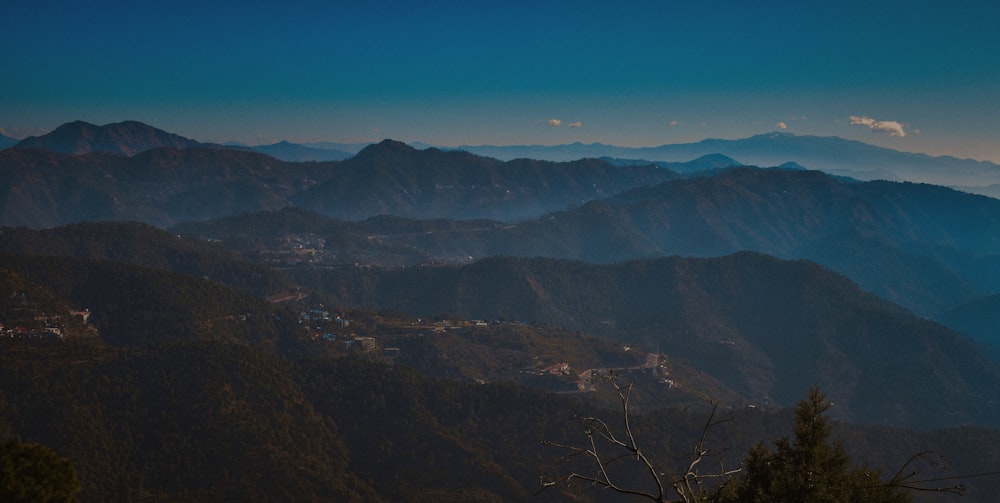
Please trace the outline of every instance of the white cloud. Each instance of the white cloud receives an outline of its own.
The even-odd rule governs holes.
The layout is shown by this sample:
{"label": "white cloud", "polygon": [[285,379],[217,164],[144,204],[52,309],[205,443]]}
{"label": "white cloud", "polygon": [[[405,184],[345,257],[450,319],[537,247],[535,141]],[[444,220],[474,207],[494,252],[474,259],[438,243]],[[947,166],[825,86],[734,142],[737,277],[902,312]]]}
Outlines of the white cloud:
{"label": "white cloud", "polygon": [[580,121],[576,121],[568,124],[566,125],[570,128],[578,128],[583,126],[583,123]]}
{"label": "white cloud", "polygon": [[549,119],[547,122],[549,126],[557,127],[561,125],[562,124],[562,120],[553,118],[554,119]]}
{"label": "white cloud", "polygon": [[877,121],[872,128],[875,131],[888,133],[892,136],[904,137],[906,134],[902,124],[896,121]]}
{"label": "white cloud", "polygon": [[788,128],[787,124],[784,122],[779,122],[775,125],[778,129],[782,129],[783,130]]}
{"label": "white cloud", "polygon": [[672,120],[667,124],[672,127],[676,126],[680,123],[676,120]]}
{"label": "white cloud", "polygon": [[869,127],[874,126],[875,120],[869,117],[865,116],[850,116],[850,125],[864,125]]}
{"label": "white cloud", "polygon": [[901,137],[905,137],[906,133],[902,124],[896,121],[879,121],[867,116],[850,116],[850,125],[862,125],[868,127],[874,132],[887,133],[892,136]]}

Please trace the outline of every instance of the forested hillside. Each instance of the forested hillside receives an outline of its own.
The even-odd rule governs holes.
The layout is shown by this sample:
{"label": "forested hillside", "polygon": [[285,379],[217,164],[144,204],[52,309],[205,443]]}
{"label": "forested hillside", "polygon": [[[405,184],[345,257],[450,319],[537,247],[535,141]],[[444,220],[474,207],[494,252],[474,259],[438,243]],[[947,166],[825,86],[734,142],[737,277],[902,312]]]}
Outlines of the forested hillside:
{"label": "forested hillside", "polygon": [[289,290],[293,286],[279,271],[243,259],[236,253],[200,240],[185,239],[149,225],[132,222],[86,222],[51,229],[33,230],[24,227],[0,229],[0,252],[27,255],[74,257],[124,263],[179,273],[195,277],[211,279],[245,293],[262,297]]}
{"label": "forested hillside", "polygon": [[863,288],[930,318],[1000,290],[1000,201],[931,185],[843,180],[819,172],[773,169],[737,168],[669,181],[520,222],[421,220],[399,217],[383,217],[353,222],[335,221],[294,209],[227,218],[176,227],[177,232],[218,240],[235,250],[252,251],[262,243],[308,233],[323,239],[323,265],[362,264],[377,266],[398,266],[433,262],[458,263],[497,255],[572,259],[601,263],[674,255],[711,257],[749,250],[785,258],[813,260],[853,279]]}
{"label": "forested hillside", "polygon": [[46,227],[96,220],[135,220],[159,226],[237,215],[245,212],[272,210],[295,205],[341,219],[360,219],[383,214],[407,215],[425,218],[490,218],[508,220],[532,217],[677,177],[675,173],[652,165],[619,168],[598,160],[553,163],[525,160],[503,162],[462,152],[445,152],[434,149],[419,150],[387,139],[344,161],[316,162],[284,162],[263,154],[244,150],[212,147],[175,148],[162,146],[128,158],[104,151],[72,156],[32,147],[0,150],[0,225]]}
{"label": "forested hillside", "polygon": [[[379,306],[427,317],[446,312],[469,318],[519,320],[531,323],[557,325],[655,349],[708,372],[747,399],[760,404],[792,405],[811,383],[820,385],[840,405],[836,412],[844,419],[925,427],[971,423],[994,426],[1000,399],[995,392],[1000,382],[997,366],[974,342],[866,292],[847,279],[808,261],[784,261],[751,252],[711,259],[664,258],[601,266],[578,262],[543,259],[492,258],[464,266],[422,268],[393,271],[345,269],[312,272],[298,280],[341,301],[367,308]],[[899,393],[917,386],[921,393]]]}
{"label": "forested hillside", "polygon": [[[408,284],[414,300],[433,288],[449,302],[438,333],[397,310],[368,315],[342,309],[338,315],[353,322],[329,341],[315,332],[305,304],[272,305],[202,278],[118,262],[70,257],[0,255],[7,288],[22,293],[6,313],[26,308],[45,315],[89,309],[89,320],[55,338],[9,336],[0,341],[0,435],[47,445],[73,462],[81,482],[81,501],[207,501],[234,497],[265,500],[347,501],[471,499],[519,502],[537,492],[539,476],[560,474],[559,453],[538,441],[576,442],[582,434],[575,415],[615,417],[614,402],[595,377],[593,391],[564,395],[544,391],[547,368],[617,367],[621,378],[637,382],[634,424],[663,470],[674,471],[699,434],[709,410],[707,399],[726,400],[727,427],[713,430],[712,443],[735,465],[752,444],[788,433],[791,413],[769,407],[746,407],[746,385],[697,359],[699,349],[721,348],[738,370],[752,369],[752,358],[770,359],[774,375],[748,373],[749,379],[808,382],[812,378],[780,373],[790,359],[801,359],[808,376],[854,376],[851,384],[823,381],[839,404],[834,416],[881,421],[874,413],[902,424],[944,426],[956,411],[968,420],[996,417],[990,397],[970,394],[967,380],[974,376],[983,391],[992,378],[971,356],[956,370],[965,342],[859,290],[849,282],[812,264],[746,254],[711,260],[667,259],[609,266],[550,260],[494,259],[458,269],[440,268],[400,271],[392,277],[369,271],[356,280],[378,286],[369,292],[390,308],[387,286]],[[995,431],[964,429],[923,432],[843,425],[838,431],[855,456],[890,470],[924,448],[946,452],[958,470],[980,470],[997,460]],[[538,322],[556,326],[579,316],[579,331],[614,336],[630,344],[593,341],[580,334],[513,323],[524,312],[534,313]],[[503,307],[504,322],[479,328],[459,320],[478,305]],[[595,501],[601,493],[574,487],[545,492],[547,499]],[[658,350],[669,358],[661,365],[645,366],[655,335],[665,336]],[[771,405],[798,400],[798,389],[774,387]],[[865,350],[896,375],[873,375]],[[799,331],[793,353],[779,353],[775,348],[788,345],[786,329]],[[992,494],[988,479],[971,481],[972,494]],[[899,396],[897,389],[922,382],[920,395]],[[659,317],[656,312],[680,313],[690,324]],[[839,332],[809,331],[819,319]],[[938,378],[939,382],[906,373],[908,366]],[[921,361],[919,355],[948,353],[952,358]],[[374,341],[374,351],[359,347],[365,336]],[[709,330],[698,333],[694,319],[706,321]],[[508,378],[530,368],[537,376]],[[908,335],[905,342],[893,335],[895,327]],[[940,400],[938,409],[926,406],[925,399]],[[467,294],[448,294],[460,283]],[[631,308],[611,318],[615,306]],[[837,341],[856,330],[856,338]]]}
{"label": "forested hillside", "polygon": [[[830,421],[813,421],[830,439],[828,482],[856,462],[871,464],[847,478],[852,495],[871,489],[933,503],[935,494],[883,486],[901,467],[933,489],[964,485],[967,501],[994,501],[1000,482],[1000,376],[993,322],[1000,282],[1000,201],[928,185],[838,178],[788,163],[778,168],[733,167],[725,155],[657,166],[624,160],[506,161],[386,140],[338,162],[287,162],[245,149],[201,144],[133,122],[98,128],[78,122],[54,135],[0,152],[0,232],[0,446],[25,446],[70,460],[78,477],[79,501],[607,501],[615,495],[592,484],[541,486],[572,472],[596,470],[585,454],[565,464],[562,446],[587,445],[596,432],[630,430],[641,449],[615,461],[614,476],[628,486],[649,487],[643,473],[660,473],[665,481],[703,480],[708,494],[717,486],[762,488],[800,466],[778,458],[794,457],[804,415],[789,408],[805,398]],[[709,480],[683,470],[740,467],[748,470]],[[0,496],[15,466],[3,458]],[[631,463],[647,455],[653,469]]]}
{"label": "forested hillside", "polygon": [[[0,373],[0,434],[47,445],[73,461],[82,485],[80,501],[208,501],[236,498],[272,501],[427,501],[456,500],[521,501],[533,498],[540,475],[555,476],[568,468],[558,462],[562,452],[538,443],[541,439],[570,443],[585,438],[575,415],[595,414],[614,420],[615,410],[591,407],[575,399],[511,385],[484,385],[429,379],[407,369],[352,358],[287,360],[237,344],[211,341],[148,346],[139,351],[124,351],[82,342],[54,344],[2,341]],[[917,432],[885,427],[836,425],[835,438],[843,439],[852,457],[892,471],[902,465],[910,455],[930,448],[945,455],[954,474],[974,474],[1000,463],[997,432],[968,428]],[[681,470],[708,414],[707,405],[686,410],[657,409],[633,415],[633,427],[656,463],[669,475]],[[725,422],[709,432],[713,461],[722,452],[728,466],[736,466],[753,443],[774,439],[791,432],[791,411],[742,410],[724,413]],[[603,493],[581,484],[543,493],[549,501],[600,501]],[[964,501],[988,501],[999,487],[989,478],[960,479],[968,488]],[[921,465],[921,476],[936,476],[948,473]],[[641,407],[649,407],[639,387],[634,401]],[[638,470],[624,481],[642,481]]]}

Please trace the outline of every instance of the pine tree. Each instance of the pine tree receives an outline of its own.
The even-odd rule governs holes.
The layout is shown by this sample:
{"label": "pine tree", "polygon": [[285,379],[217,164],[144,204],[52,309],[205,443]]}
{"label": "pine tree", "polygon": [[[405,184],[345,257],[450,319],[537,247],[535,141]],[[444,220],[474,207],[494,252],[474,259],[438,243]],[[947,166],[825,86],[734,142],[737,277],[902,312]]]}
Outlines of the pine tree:
{"label": "pine tree", "polygon": [[879,470],[853,466],[841,442],[830,442],[831,426],[824,414],[832,405],[818,389],[813,388],[805,399],[796,406],[794,438],[785,437],[777,440],[773,451],[761,443],[749,450],[742,475],[723,488],[718,500],[727,503],[904,503],[911,500],[905,489],[882,484]]}
{"label": "pine tree", "polygon": [[70,461],[60,457],[50,449],[40,444],[32,443],[22,443],[13,438],[0,447],[0,501],[11,502],[72,502],[81,488],[74,469]]}

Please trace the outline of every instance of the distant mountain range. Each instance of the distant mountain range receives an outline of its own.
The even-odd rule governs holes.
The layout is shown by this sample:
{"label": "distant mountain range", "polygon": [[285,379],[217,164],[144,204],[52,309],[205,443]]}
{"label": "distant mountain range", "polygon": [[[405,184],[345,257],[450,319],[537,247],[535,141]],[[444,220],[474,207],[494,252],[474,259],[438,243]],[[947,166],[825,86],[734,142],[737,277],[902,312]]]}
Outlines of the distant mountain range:
{"label": "distant mountain range", "polygon": [[[351,154],[356,154],[368,146],[376,142],[362,142],[354,143],[332,142],[308,142],[301,145],[311,148],[323,150],[337,150],[347,152]],[[418,149],[424,149],[434,147],[431,145],[416,143],[411,143],[410,145]]]}
{"label": "distant mountain range", "polygon": [[404,215],[416,218],[486,218],[510,220],[534,217],[558,209],[563,209],[639,187],[675,178],[677,174],[652,165],[619,167],[594,159],[558,163],[521,159],[505,162],[460,151],[418,150],[399,142],[387,140],[367,147],[355,156],[337,164],[323,180],[316,176],[317,183],[294,198],[295,205],[328,215],[354,220],[382,214]]}
{"label": "distant mountain range", "polygon": [[81,121],[75,121],[62,125],[53,131],[44,135],[30,137],[20,140],[0,135],[0,149],[16,146],[20,148],[38,148],[69,155],[76,155],[97,152],[112,153],[130,157],[153,149],[165,147],[182,148],[227,148],[260,152],[281,160],[297,162],[343,160],[355,154],[357,149],[350,152],[321,144],[310,146],[294,144],[284,141],[273,144],[249,147],[235,144],[220,145],[200,142],[158,129],[136,121],[127,121],[100,126]]}
{"label": "distant mountain range", "polygon": [[[613,418],[619,399],[601,384],[608,374],[634,384],[629,410],[645,449],[673,467],[701,436],[710,399],[721,404],[710,442],[722,441],[718,463],[737,467],[749,446],[790,432],[792,412],[773,409],[793,404],[815,385],[834,401],[834,430],[866,463],[892,473],[914,452],[940,451],[961,475],[993,472],[1000,459],[1000,422],[1000,363],[996,330],[1000,308],[1000,200],[936,185],[862,178],[941,177],[945,171],[987,191],[996,165],[908,154],[839,139],[776,135],[645,149],[620,149],[601,145],[546,147],[570,160],[500,159],[454,149],[418,148],[391,140],[327,151],[283,142],[259,147],[206,145],[132,121],[98,127],[78,121],[0,152],[0,409],[0,436],[49,445],[74,461],[87,501],[252,499],[322,501],[469,500],[528,501],[559,456],[538,439],[580,445],[580,417]],[[966,480],[970,501],[995,501],[1000,481],[977,475]],[[551,492],[553,500],[598,501],[602,494],[581,492],[583,498]]]}
{"label": "distant mountain range", "polygon": [[[47,227],[92,220],[135,220],[163,227],[296,206],[345,223],[387,214],[414,219],[493,220],[485,223],[434,225],[413,221],[383,219],[340,226],[334,243],[346,243],[338,252],[345,260],[376,263],[385,256],[387,265],[466,260],[494,255],[539,256],[579,259],[602,263],[674,254],[710,257],[749,249],[785,258],[809,258],[853,278],[865,288],[924,315],[933,316],[1000,289],[1000,201],[928,185],[838,179],[785,162],[782,169],[729,169],[737,161],[724,154],[711,154],[686,162],[660,161],[657,166],[616,158],[559,162],[518,159],[506,162],[465,152],[415,148],[390,140],[368,146],[351,158],[334,162],[286,162],[249,150],[198,144],[184,148],[163,145],[129,157],[121,154],[165,143],[189,145],[191,141],[133,122],[95,128],[83,123],[72,123],[32,142],[88,150],[88,154],[67,155],[23,145],[0,151],[0,225]],[[802,145],[810,142],[827,145],[830,153],[846,143],[864,156],[914,156],[840,140],[777,135],[709,145],[762,145],[773,141]],[[189,231],[213,235],[207,227]],[[94,152],[102,147],[118,154]]]}
{"label": "distant mountain range", "polygon": [[[699,142],[648,147],[622,147],[597,143],[588,144],[578,143],[550,146],[537,145],[503,146],[483,145],[452,147],[435,147],[441,150],[460,150],[500,160],[529,159],[563,162],[589,158],[601,158],[614,164],[678,163],[713,155],[724,156],[732,161],[730,165],[781,166],[815,169],[832,174],[866,180],[909,181],[941,185],[1000,198],[1000,165],[991,162],[904,152],[840,138],[797,135],[783,132],[773,132],[736,140],[708,139]],[[94,152],[109,152],[132,156],[149,149],[168,146],[178,148],[222,146],[201,143],[133,121],[98,126],[77,120],[61,126],[49,134],[24,139],[16,146],[40,148],[67,154]],[[286,141],[269,145],[228,147],[259,152],[290,162],[343,160],[361,151],[369,144],[320,142],[298,145]],[[435,146],[417,142],[412,147],[424,150]],[[0,149],[5,148],[1,138]]]}
{"label": "distant mountain range", "polygon": [[316,148],[304,145],[290,143],[286,141],[282,141],[274,144],[249,147],[254,151],[265,154],[280,160],[295,162],[336,161],[343,160],[351,157],[355,154],[353,153],[338,149]]}
{"label": "distant mountain range", "polygon": [[311,163],[285,162],[260,153],[222,147],[154,148],[131,157],[99,152],[77,155],[59,154],[46,149],[17,147],[0,151],[0,225],[52,226],[90,220],[135,220],[162,226],[296,205],[342,219],[362,219],[381,214],[406,215],[421,218],[490,218],[504,220],[528,218],[677,177],[676,173],[652,165],[619,167],[594,159],[564,163],[524,160],[504,162],[463,152],[447,152],[434,149],[420,150],[389,140],[370,146],[352,158],[338,162]]}
{"label": "distant mountain range", "polygon": [[240,216],[177,227],[176,231],[223,241],[242,251],[248,251],[243,243],[272,241],[288,235],[314,234],[326,238],[326,253],[343,263],[359,262],[385,266],[412,265],[430,262],[461,262],[493,256],[549,257],[607,263],[671,255],[710,257],[750,250],[790,259],[808,258],[850,277],[866,289],[929,317],[1000,290],[1000,200],[930,185],[879,181],[865,182],[838,179],[817,171],[735,168],[692,177],[675,179],[538,217],[515,222],[479,221],[428,221],[384,216],[357,222],[336,221],[298,209]]}
{"label": "distant mountain range", "polygon": [[948,186],[962,186],[973,192],[979,188],[1000,183],[1000,165],[989,162],[902,152],[836,137],[803,136],[780,132],[774,132],[736,140],[709,139],[693,143],[633,148],[599,144],[584,144],[580,143],[552,146],[462,146],[457,148],[463,150],[500,159],[524,157],[551,160],[577,159],[583,157],[603,157],[640,159],[651,162],[669,162],[684,161],[711,154],[722,154],[737,160],[740,164],[767,167],[793,162],[808,168],[864,180],[880,179],[929,183]]}

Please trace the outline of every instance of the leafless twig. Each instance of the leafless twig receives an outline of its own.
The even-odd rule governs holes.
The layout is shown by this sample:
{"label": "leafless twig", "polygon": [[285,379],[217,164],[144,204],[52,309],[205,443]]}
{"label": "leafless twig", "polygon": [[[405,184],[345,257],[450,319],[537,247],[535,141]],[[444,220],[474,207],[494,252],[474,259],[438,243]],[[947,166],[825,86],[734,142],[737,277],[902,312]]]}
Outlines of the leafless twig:
{"label": "leafless twig", "polygon": [[[586,445],[578,446],[543,440],[543,444],[569,451],[561,460],[566,462],[583,456],[594,466],[593,474],[574,472],[554,480],[542,479],[540,492],[550,487],[568,484],[576,479],[623,494],[633,495],[661,503],[668,503],[660,473],[642,450],[635,436],[629,417],[629,402],[633,384],[620,385],[612,375],[608,379],[618,394],[623,420],[623,437],[617,436],[605,421],[596,417],[578,417],[583,423],[587,441]],[[693,457],[683,474],[672,486],[682,503],[692,503],[699,498],[702,479],[725,477],[738,473],[740,468],[727,470],[722,465],[719,472],[710,474],[699,474],[698,466],[710,452],[706,445],[707,433],[709,429],[722,422],[715,419],[717,404],[713,404],[712,412],[706,422],[699,440],[694,449]],[[647,474],[655,486],[655,491],[643,491],[621,485],[609,472],[609,466],[623,459],[633,459],[640,463],[642,471]],[[610,455],[600,449],[618,452]]]}

